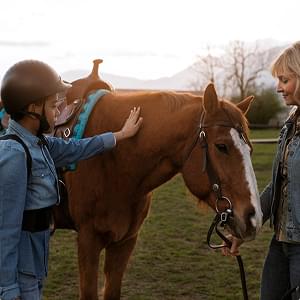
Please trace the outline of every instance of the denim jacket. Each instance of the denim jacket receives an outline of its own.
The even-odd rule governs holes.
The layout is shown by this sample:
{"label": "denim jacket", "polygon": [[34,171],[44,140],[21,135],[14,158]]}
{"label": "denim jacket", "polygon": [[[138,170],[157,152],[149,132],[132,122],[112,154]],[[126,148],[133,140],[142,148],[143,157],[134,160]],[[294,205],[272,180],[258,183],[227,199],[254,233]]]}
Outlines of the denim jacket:
{"label": "denim jacket", "polygon": [[[295,134],[292,138],[289,144],[289,152],[286,159],[287,167],[287,192],[286,233],[288,241],[296,242],[300,242],[300,134]],[[277,150],[273,163],[272,175],[272,179],[271,181],[264,190],[261,195],[261,200],[263,215],[263,222],[270,218],[271,227],[274,227],[274,219],[280,195],[280,164],[283,164],[285,145],[287,140],[288,132],[293,126],[293,121],[290,117],[285,123],[280,133]]]}
{"label": "denim jacket", "polygon": [[27,167],[26,154],[23,147],[17,142],[13,140],[4,140],[0,142],[0,299],[6,300],[16,298],[20,293],[18,283],[18,271],[42,279],[47,275],[48,247],[50,234],[49,230],[34,233],[22,230],[22,218],[24,210],[37,209],[51,206],[56,204],[58,200],[57,179],[55,168],[79,161],[113,148],[116,142],[114,136],[111,132],[79,140],[70,139],[69,141],[53,137],[46,137],[49,149],[39,142],[39,138],[33,135],[15,121],[11,120],[7,132],[9,134],[16,134],[27,144],[32,157],[32,167],[30,175],[27,179]]}

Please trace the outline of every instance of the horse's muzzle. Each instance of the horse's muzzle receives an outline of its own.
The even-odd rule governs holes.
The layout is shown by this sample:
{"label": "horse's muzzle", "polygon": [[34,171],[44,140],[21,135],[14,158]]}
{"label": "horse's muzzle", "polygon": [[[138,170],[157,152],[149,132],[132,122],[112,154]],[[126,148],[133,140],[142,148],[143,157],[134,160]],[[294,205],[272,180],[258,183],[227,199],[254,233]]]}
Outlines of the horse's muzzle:
{"label": "horse's muzzle", "polygon": [[[255,215],[249,216],[246,218],[242,219],[236,215],[234,213],[233,216],[229,219],[227,223],[230,230],[232,234],[238,238],[248,241],[255,239],[256,235],[259,230],[261,226],[259,225],[261,224]],[[255,222],[254,223],[253,218],[255,218]]]}

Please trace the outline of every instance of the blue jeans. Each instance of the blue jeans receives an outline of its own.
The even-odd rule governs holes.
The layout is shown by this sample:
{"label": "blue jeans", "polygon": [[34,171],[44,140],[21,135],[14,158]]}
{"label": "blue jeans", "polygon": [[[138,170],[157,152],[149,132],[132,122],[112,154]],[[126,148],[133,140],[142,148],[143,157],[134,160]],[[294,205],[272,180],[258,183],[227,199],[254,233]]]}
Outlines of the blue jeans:
{"label": "blue jeans", "polygon": [[42,298],[42,293],[43,281],[33,276],[27,275],[19,272],[18,277],[18,281],[21,292],[21,300],[41,300]]}
{"label": "blue jeans", "polygon": [[[263,270],[262,274],[261,289],[261,300],[280,300],[290,288],[300,285],[300,244],[296,244],[281,242],[277,241],[274,236],[271,241],[268,254],[265,261]],[[289,299],[297,300],[300,299],[300,296],[297,292],[292,294],[292,298]]]}

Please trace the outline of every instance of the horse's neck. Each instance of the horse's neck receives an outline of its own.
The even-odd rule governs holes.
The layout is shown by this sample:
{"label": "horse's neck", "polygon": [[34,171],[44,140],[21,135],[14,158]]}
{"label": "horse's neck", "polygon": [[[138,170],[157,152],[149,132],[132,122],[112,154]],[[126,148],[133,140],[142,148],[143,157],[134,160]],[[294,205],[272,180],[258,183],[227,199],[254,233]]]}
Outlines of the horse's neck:
{"label": "horse's neck", "polygon": [[[120,101],[117,105],[108,101],[104,110],[110,113],[112,119],[103,122],[111,125],[115,130],[119,130],[126,118],[124,111],[129,114],[130,109],[134,106],[140,106],[143,119],[142,128],[136,137],[120,142],[116,150],[116,159],[118,160],[119,172],[126,170],[127,177],[131,179],[131,183],[136,182],[140,188],[147,192],[167,181],[177,173],[179,172],[183,164],[187,158],[196,140],[202,107],[200,100],[192,97],[185,101],[178,110],[170,111],[169,107],[154,98],[143,102],[143,97],[135,102]],[[177,95],[179,101],[184,96]],[[105,125],[107,131],[109,126]],[[122,114],[122,118],[117,116]]]}

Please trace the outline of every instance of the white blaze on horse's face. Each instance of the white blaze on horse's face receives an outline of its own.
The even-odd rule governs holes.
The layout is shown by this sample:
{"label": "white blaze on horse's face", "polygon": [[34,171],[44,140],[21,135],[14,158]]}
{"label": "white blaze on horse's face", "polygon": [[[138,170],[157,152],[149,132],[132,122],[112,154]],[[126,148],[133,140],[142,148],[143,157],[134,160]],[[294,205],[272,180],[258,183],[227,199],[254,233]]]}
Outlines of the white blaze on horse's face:
{"label": "white blaze on horse's face", "polygon": [[262,214],[260,200],[256,179],[253,168],[250,155],[250,148],[248,144],[244,143],[236,129],[232,128],[230,132],[234,144],[241,154],[243,159],[243,164],[245,172],[244,177],[248,185],[250,193],[251,200],[251,204],[252,204],[255,210],[255,215],[251,217],[251,223],[254,228],[256,228],[256,232],[258,232],[262,225]]}

